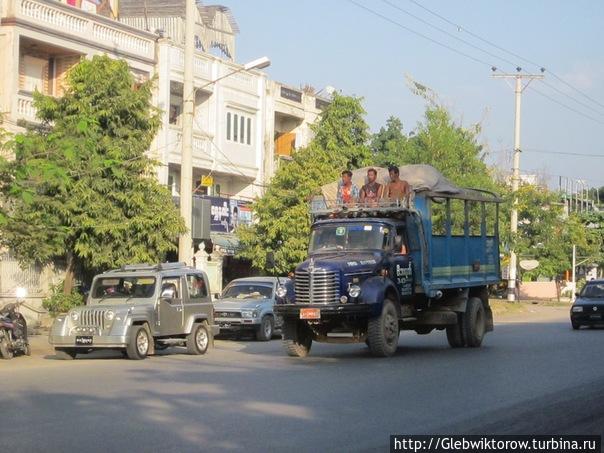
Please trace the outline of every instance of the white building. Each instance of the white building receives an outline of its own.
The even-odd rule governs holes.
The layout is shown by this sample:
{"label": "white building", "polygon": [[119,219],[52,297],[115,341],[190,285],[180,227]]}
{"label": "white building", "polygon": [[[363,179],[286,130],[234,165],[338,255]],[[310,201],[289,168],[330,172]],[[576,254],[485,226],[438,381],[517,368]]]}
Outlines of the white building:
{"label": "white building", "polygon": [[[184,0],[105,0],[98,5],[87,0],[3,0],[0,4],[0,109],[5,113],[3,127],[18,132],[26,122],[37,122],[32,95],[35,90],[59,97],[63,92],[66,72],[83,57],[105,54],[126,60],[134,74],[143,80],[156,76],[155,102],[162,111],[161,127],[150,149],[150,155],[162,163],[157,172],[159,180],[170,187],[175,197],[180,195],[179,185],[182,142],[182,121],[184,54]],[[268,80],[266,74],[258,71],[246,71],[235,61],[237,25],[228,7],[198,5],[196,23],[196,51],[194,65],[195,109],[193,147],[193,190],[197,195],[213,197],[212,238],[220,253],[213,258],[215,289],[222,285],[222,255],[232,256],[235,243],[232,231],[236,209],[239,221],[250,221],[249,202],[259,196],[282,160],[290,158],[295,149],[305,146],[312,138],[311,125],[328,102],[314,95],[310,89],[299,89]],[[246,267],[228,257],[228,266],[235,270],[227,278],[246,272]]]}

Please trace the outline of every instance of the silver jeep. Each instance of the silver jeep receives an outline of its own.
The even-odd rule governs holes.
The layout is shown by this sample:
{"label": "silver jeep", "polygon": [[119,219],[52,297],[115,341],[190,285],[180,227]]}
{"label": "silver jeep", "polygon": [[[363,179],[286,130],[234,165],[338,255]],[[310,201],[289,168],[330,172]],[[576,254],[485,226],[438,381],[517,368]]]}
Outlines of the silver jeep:
{"label": "silver jeep", "polygon": [[163,349],[172,344],[184,344],[190,354],[204,354],[212,343],[213,337],[220,329],[214,324],[213,311],[207,277],[203,272],[180,263],[165,263],[157,265],[130,265],[98,275],[94,279],[85,306],[75,308],[56,318],[50,332],[49,340],[59,358],[72,359],[77,355],[100,349],[119,349],[130,359],[142,359],[159,349]]}

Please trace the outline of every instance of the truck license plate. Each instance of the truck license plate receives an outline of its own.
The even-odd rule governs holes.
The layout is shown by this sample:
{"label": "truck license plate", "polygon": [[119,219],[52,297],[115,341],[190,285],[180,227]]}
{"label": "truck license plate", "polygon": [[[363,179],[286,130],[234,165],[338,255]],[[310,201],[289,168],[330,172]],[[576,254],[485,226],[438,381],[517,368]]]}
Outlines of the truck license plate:
{"label": "truck license plate", "polygon": [[300,311],[300,319],[320,319],[320,309],[316,308],[302,308]]}
{"label": "truck license plate", "polygon": [[76,336],[75,340],[75,344],[77,345],[84,346],[91,346],[93,343],[93,337],[91,336]]}

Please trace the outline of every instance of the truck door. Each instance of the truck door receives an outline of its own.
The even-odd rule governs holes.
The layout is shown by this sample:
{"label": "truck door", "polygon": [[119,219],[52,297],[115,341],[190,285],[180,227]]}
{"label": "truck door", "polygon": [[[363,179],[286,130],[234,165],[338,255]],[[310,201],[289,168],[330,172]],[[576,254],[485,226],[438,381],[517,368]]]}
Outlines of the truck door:
{"label": "truck door", "polygon": [[397,226],[394,232],[393,247],[391,257],[390,274],[397,287],[402,298],[406,298],[413,295],[413,270],[405,226]]}
{"label": "truck door", "polygon": [[171,335],[183,332],[182,328],[184,316],[183,309],[183,289],[180,276],[164,277],[161,283],[161,288],[160,299],[158,305],[159,335]]}

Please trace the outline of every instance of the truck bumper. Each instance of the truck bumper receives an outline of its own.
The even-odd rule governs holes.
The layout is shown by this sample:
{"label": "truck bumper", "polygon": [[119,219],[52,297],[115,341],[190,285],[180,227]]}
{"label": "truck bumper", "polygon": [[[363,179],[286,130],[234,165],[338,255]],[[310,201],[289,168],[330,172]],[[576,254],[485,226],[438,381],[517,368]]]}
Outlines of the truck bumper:
{"label": "truck bumper", "polygon": [[100,336],[96,335],[92,336],[92,344],[88,345],[76,345],[76,335],[68,336],[52,335],[49,336],[49,343],[56,348],[73,348],[90,349],[105,348],[109,349],[116,348],[125,348],[127,345],[129,340],[129,336],[124,335],[116,336],[118,335],[110,336]]}
{"label": "truck bumper", "polygon": [[352,316],[369,316],[372,310],[371,305],[365,304],[284,304],[274,305],[274,313],[288,319],[292,317],[299,318],[300,316],[300,310],[306,308],[320,309],[321,318],[325,317]]}

